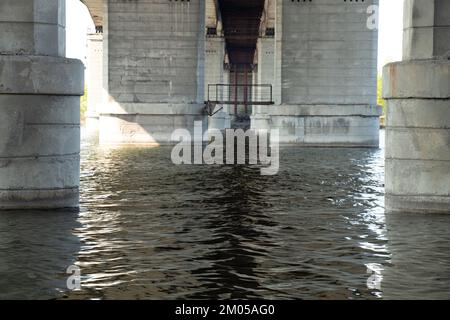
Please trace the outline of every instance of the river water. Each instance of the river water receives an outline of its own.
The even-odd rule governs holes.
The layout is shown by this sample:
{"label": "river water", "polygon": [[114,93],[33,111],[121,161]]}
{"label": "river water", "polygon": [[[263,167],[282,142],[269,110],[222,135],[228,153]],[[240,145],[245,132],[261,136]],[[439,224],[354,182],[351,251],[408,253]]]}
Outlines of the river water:
{"label": "river water", "polygon": [[[171,148],[108,148],[82,142],[81,212],[1,212],[0,217],[0,298],[75,299],[195,299],[215,298],[248,299],[258,298],[277,299],[450,299],[450,217],[443,215],[384,214],[384,149],[282,148],[280,152],[280,173],[275,176],[261,176],[258,168],[250,166],[174,166],[170,160]],[[72,291],[67,288],[67,268],[74,264],[81,272],[81,290]]]}

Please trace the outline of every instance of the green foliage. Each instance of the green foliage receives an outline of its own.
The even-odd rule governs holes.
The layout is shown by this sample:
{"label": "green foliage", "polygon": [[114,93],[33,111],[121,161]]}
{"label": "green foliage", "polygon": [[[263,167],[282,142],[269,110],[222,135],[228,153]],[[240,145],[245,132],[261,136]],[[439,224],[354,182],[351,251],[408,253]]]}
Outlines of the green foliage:
{"label": "green foliage", "polygon": [[85,87],[84,95],[81,97],[80,102],[80,113],[81,119],[83,122],[85,118],[85,114],[87,110],[87,88]]}
{"label": "green foliage", "polygon": [[386,102],[382,97],[382,77],[380,76],[378,76],[377,84],[377,104],[383,107],[383,113],[385,116],[386,112]]}

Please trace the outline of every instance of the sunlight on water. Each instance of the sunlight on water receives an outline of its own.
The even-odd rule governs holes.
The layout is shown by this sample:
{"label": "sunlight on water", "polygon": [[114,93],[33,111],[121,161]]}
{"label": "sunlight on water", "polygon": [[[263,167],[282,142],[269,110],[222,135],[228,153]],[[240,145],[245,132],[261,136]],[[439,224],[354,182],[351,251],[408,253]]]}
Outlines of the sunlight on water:
{"label": "sunlight on water", "polygon": [[[103,148],[85,142],[82,149],[81,212],[5,212],[0,215],[0,298],[77,298],[100,299],[125,298],[131,299],[228,298],[372,299],[389,298],[450,298],[450,220],[445,216],[409,215],[384,215],[384,149],[321,149],[283,148],[280,153],[280,173],[276,176],[260,176],[258,168],[247,166],[173,166],[170,160],[170,148]],[[67,268],[74,264],[81,269],[81,291],[67,291]]]}

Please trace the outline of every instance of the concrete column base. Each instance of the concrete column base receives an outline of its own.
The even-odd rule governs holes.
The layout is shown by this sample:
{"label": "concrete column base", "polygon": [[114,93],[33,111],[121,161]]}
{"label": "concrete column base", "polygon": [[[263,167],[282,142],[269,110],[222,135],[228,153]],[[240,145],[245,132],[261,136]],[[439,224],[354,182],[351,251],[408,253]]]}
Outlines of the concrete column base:
{"label": "concrete column base", "polygon": [[432,213],[450,213],[450,60],[418,60],[391,64],[387,65],[384,70],[384,94],[387,101],[386,154],[386,207],[388,211]]}
{"label": "concrete column base", "polygon": [[208,116],[203,112],[204,104],[179,104],[157,103],[124,103],[122,104],[111,104],[104,108],[104,110],[111,110],[113,113],[100,113],[99,134],[99,140],[100,144],[124,145],[131,144],[139,144],[159,146],[160,145],[172,145],[179,142],[172,140],[172,133],[177,129],[188,129],[193,135],[194,125],[196,121],[201,121],[203,125],[203,131],[206,131],[208,127]]}
{"label": "concrete column base", "polygon": [[83,66],[81,61],[57,57],[16,55],[0,55],[0,209],[18,209],[41,208],[47,209],[78,206],[80,134],[80,97],[83,93]]}
{"label": "concrete column base", "polygon": [[286,145],[315,146],[346,147],[379,147],[379,135],[381,108],[377,106],[351,105],[279,105],[277,106],[257,106],[254,110],[254,114],[251,118],[252,123],[251,127],[256,130],[261,129],[278,129],[280,136],[280,143]]}

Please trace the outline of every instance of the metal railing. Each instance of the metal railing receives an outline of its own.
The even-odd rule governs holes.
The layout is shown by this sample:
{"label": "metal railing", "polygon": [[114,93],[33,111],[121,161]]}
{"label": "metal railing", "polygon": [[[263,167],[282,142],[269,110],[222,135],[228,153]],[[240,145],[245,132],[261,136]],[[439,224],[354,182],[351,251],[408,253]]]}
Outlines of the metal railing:
{"label": "metal railing", "polygon": [[207,94],[209,103],[219,104],[240,105],[250,106],[253,105],[269,105],[274,104],[273,99],[273,90],[271,84],[240,84],[236,85],[232,84],[209,84]]}

